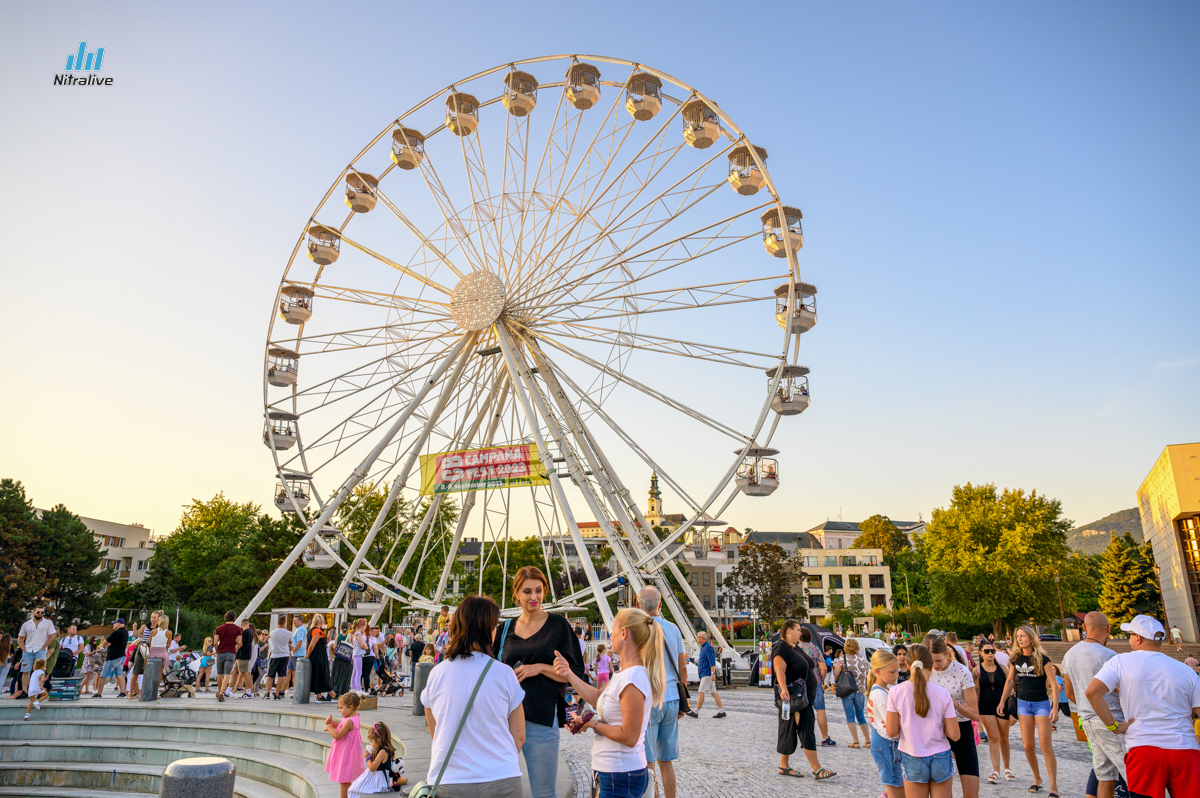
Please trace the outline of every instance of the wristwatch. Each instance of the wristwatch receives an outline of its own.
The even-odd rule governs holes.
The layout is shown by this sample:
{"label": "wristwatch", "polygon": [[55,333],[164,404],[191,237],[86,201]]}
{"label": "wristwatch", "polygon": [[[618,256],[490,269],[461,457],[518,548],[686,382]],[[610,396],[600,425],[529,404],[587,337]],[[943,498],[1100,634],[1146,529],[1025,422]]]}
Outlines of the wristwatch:
{"label": "wristwatch", "polygon": [[1111,725],[1106,725],[1105,728],[1112,733],[1116,733],[1120,723],[1114,721]]}

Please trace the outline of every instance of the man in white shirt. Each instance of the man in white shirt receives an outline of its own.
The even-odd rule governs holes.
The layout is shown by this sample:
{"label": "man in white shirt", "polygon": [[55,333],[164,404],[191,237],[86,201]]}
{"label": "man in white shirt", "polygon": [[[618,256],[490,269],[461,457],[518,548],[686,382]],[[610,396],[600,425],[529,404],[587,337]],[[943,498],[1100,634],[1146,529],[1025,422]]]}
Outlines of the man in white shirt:
{"label": "man in white shirt", "polygon": [[[1162,653],[1166,635],[1162,625],[1152,617],[1140,614],[1120,628],[1130,635],[1131,652],[1111,658],[1101,668],[1086,690],[1086,696],[1107,732],[1125,735],[1128,752],[1125,758],[1129,793],[1152,798],[1164,798],[1168,791],[1173,798],[1195,798],[1200,795],[1200,746],[1193,729],[1193,717],[1200,717],[1200,677],[1189,668]],[[1116,720],[1103,697],[1114,689],[1119,691],[1120,705],[1126,720]]]}
{"label": "man in white shirt", "polygon": [[78,656],[84,645],[84,638],[77,633],[77,627],[74,623],[68,626],[67,634],[61,642],[61,647],[71,651],[74,655]]}
{"label": "man in white shirt", "polygon": [[264,699],[272,698],[272,688],[275,688],[274,699],[281,700],[287,688],[290,674],[288,667],[293,644],[293,635],[287,628],[287,615],[280,614],[277,621],[277,627],[269,634],[269,656]]}
{"label": "man in white shirt", "polygon": [[57,635],[54,625],[45,615],[44,607],[39,606],[34,609],[33,616],[20,627],[17,643],[21,652],[22,672],[22,692],[14,698],[20,699],[28,696],[27,692],[34,661],[47,658],[47,648]]}

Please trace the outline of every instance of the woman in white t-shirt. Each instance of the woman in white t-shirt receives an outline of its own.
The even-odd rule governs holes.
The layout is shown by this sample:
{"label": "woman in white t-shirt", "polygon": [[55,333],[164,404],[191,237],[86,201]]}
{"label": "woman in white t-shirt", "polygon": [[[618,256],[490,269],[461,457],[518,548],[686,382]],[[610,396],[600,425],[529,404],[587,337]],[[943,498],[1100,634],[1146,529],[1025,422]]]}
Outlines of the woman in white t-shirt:
{"label": "woman in white t-shirt", "polygon": [[[494,651],[496,630],[499,624],[499,607],[488,597],[470,596],[464,599],[451,619],[445,659],[433,668],[421,696],[432,745],[427,781],[431,786],[441,778],[436,792],[440,798],[459,798],[466,795],[487,795],[491,798],[522,798],[522,788],[518,753],[525,740],[524,691],[511,667],[493,660],[468,713],[466,705]],[[465,714],[467,719],[453,751],[451,745]]]}
{"label": "woman in white t-shirt", "polygon": [[575,674],[561,652],[555,651],[555,671],[567,679],[578,696],[596,708],[596,714],[584,723],[571,727],[574,734],[590,727],[596,734],[592,749],[592,768],[599,780],[601,796],[605,798],[640,798],[649,784],[644,738],[652,707],[662,705],[665,680],[662,628],[646,613],[638,609],[624,609],[613,619],[611,647],[622,666],[601,691],[586,683]]}
{"label": "woman in white t-shirt", "polygon": [[979,763],[972,721],[979,722],[976,684],[971,670],[959,660],[957,648],[940,636],[927,637],[926,641],[931,653],[934,667],[930,677],[930,682],[947,690],[951,697],[960,731],[958,739],[949,741],[965,798],[979,798]]}

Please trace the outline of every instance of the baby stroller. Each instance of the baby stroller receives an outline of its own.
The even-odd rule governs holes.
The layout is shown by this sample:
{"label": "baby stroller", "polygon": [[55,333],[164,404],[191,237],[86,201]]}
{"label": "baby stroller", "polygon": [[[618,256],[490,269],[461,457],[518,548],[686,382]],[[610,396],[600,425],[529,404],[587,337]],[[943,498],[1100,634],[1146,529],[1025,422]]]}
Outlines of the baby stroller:
{"label": "baby stroller", "polygon": [[376,673],[380,680],[380,686],[371,691],[374,695],[391,696],[404,696],[404,689],[399,680],[392,675],[381,662],[377,664]]}
{"label": "baby stroller", "polygon": [[195,698],[195,688],[196,674],[185,661],[177,661],[163,676],[163,689],[159,697],[166,698],[177,698],[185,693],[190,697]]}

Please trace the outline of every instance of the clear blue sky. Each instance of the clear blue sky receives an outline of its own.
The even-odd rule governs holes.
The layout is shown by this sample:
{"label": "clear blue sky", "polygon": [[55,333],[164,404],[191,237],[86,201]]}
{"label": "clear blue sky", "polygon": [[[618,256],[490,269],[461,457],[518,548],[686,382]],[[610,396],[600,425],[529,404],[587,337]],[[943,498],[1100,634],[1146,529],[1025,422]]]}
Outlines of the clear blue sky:
{"label": "clear blue sky", "polygon": [[[771,175],[806,216],[802,270],[820,285],[820,324],[805,340],[805,361],[813,369],[814,405],[776,440],[786,452],[787,485],[768,500],[737,502],[725,520],[762,529],[805,529],[829,517],[856,520],[879,511],[906,520],[946,504],[954,484],[970,481],[1037,489],[1062,500],[1067,516],[1082,523],[1134,504],[1134,493],[1164,445],[1200,439],[1200,264],[1195,240],[1200,209],[1200,7],[1182,3],[852,4],[554,3],[492,4],[110,4],[66,3],[0,6],[0,336],[0,475],[21,479],[39,507],[62,501],[79,514],[172,529],[183,503],[221,491],[238,500],[269,501],[273,467],[261,441],[261,355],[266,315],[298,228],[339,170],[386,121],[440,87],[487,67],[544,53],[597,53],[649,63],[700,88],[771,151]],[[52,78],[81,40],[105,48],[105,89],[53,87]]]}

